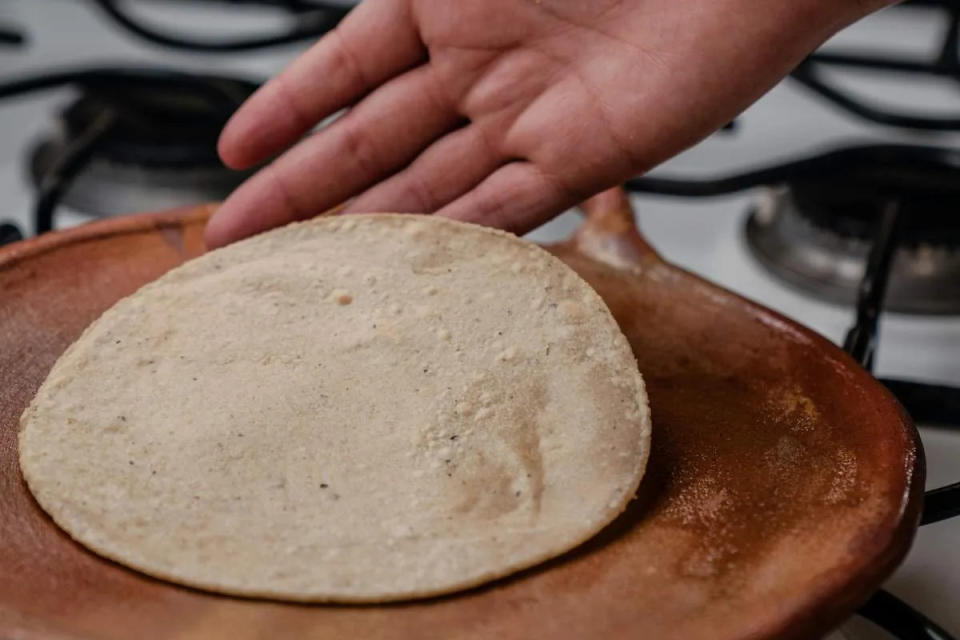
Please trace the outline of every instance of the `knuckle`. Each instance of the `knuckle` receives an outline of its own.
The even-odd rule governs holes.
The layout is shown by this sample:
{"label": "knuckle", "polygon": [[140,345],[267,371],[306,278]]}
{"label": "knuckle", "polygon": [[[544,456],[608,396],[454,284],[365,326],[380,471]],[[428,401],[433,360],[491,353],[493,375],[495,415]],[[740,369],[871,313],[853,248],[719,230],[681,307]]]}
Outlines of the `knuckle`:
{"label": "knuckle", "polygon": [[338,75],[346,74],[352,89],[356,92],[365,91],[370,85],[358,58],[352,50],[341,28],[337,27],[331,33],[331,41],[332,61],[330,73]]}
{"label": "knuckle", "polygon": [[473,205],[477,208],[476,215],[487,224],[499,228],[504,228],[509,225],[511,218],[509,214],[510,204],[506,201],[510,198],[501,194],[494,194],[486,193],[485,197],[473,199]]}
{"label": "knuckle", "polygon": [[342,155],[349,159],[358,171],[365,175],[379,175],[380,169],[377,159],[377,153],[371,138],[364,128],[345,118],[341,135],[341,143]]}
{"label": "knuckle", "polygon": [[308,211],[296,197],[294,189],[288,183],[283,173],[276,168],[276,166],[271,164],[265,168],[265,172],[272,184],[286,218],[285,222],[289,222],[297,220],[301,220],[309,217]]}
{"label": "knuckle", "polygon": [[309,110],[300,103],[298,97],[298,92],[290,86],[289,81],[284,75],[276,77],[275,92],[282,104],[282,108],[286,110],[299,128],[307,129],[313,125],[312,119],[309,115]]}
{"label": "knuckle", "polygon": [[405,183],[403,196],[405,203],[409,203],[410,207],[416,207],[421,213],[431,213],[436,207],[438,203],[434,193],[429,183],[420,177],[415,175],[410,175]]}
{"label": "knuckle", "polygon": [[588,194],[582,190],[574,188],[573,186],[556,173],[536,164],[531,164],[532,171],[539,181],[541,190],[545,193],[551,195],[555,199],[566,201],[579,201],[586,198]]}
{"label": "knuckle", "polygon": [[473,128],[474,134],[474,141],[477,147],[490,159],[504,158],[503,145],[503,132],[489,125],[475,124]]}

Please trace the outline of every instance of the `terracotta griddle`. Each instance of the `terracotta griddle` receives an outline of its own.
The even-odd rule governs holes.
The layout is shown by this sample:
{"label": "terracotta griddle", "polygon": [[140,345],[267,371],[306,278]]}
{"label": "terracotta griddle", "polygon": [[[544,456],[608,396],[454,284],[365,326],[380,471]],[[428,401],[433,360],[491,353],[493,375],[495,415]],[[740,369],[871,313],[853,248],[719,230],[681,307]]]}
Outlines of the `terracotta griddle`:
{"label": "terracotta griddle", "polygon": [[458,595],[391,606],[309,606],[225,597],[166,584],[102,559],[74,543],[37,507],[22,480],[17,461],[18,418],[60,353],[108,306],[204,249],[201,231],[209,206],[109,220],[15,244],[0,251],[0,636],[19,638],[353,638],[616,638],[683,639],[808,638],[831,628],[869,596],[905,555],[918,522],[923,484],[922,454],[914,426],[893,397],[839,348],[785,318],[666,263],[639,237],[623,193],[610,191],[587,203],[588,220],[572,240],[550,249],[584,276],[604,297],[630,341],[648,385],[654,421],[653,451],[639,495],[626,512],[595,539],[561,558],[508,579]]}

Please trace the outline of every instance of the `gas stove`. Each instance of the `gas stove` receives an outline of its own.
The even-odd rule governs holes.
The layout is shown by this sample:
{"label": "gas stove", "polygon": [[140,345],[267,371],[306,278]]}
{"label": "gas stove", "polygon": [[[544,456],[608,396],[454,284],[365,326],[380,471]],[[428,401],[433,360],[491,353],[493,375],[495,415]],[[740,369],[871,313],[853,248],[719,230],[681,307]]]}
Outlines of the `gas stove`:
{"label": "gas stove", "polygon": [[[960,383],[960,101],[957,93],[957,3],[932,1],[886,10],[844,31],[727,128],[629,185],[643,233],[667,259],[801,322],[843,346],[895,392],[921,427],[928,468],[928,490],[960,482],[960,410],[955,389]],[[0,224],[0,240],[111,215],[221,198],[243,178],[216,163],[212,135],[240,99],[299,52],[308,38],[330,27],[343,12],[315,13],[290,28],[282,11],[266,15],[245,3],[82,3],[9,0],[0,12],[0,87],[10,79],[46,75],[46,84],[31,93],[0,102]],[[906,561],[868,605],[831,635],[831,640],[879,640],[885,638],[960,638],[960,611],[953,605],[960,590],[960,522],[955,491],[928,494],[926,520]],[[531,239],[549,243],[568,236],[580,220],[570,211],[530,234]],[[169,39],[183,25],[217,24],[217,32]],[[134,21],[121,30],[109,9],[130,6]],[[262,48],[264,24],[274,28],[280,47]],[[188,136],[180,124],[197,118],[204,125]],[[28,48],[8,48],[22,33],[30,40]],[[292,2],[298,11],[312,11],[311,2]]]}

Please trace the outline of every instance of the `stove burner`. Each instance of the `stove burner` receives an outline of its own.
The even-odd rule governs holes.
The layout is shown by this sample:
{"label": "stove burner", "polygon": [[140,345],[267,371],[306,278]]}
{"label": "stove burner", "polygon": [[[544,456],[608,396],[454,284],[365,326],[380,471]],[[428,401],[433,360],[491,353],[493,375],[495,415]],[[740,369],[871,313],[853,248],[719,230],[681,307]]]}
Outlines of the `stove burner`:
{"label": "stove burner", "polygon": [[[847,209],[843,209],[843,201],[829,202],[824,191],[793,185],[768,189],[747,220],[746,227],[747,244],[756,258],[777,277],[815,297],[835,303],[851,304],[855,302],[871,245],[869,231],[879,222],[882,209],[873,203],[851,200]],[[935,207],[924,210],[918,202],[907,201],[903,206],[899,246],[894,254],[884,306],[891,311],[909,313],[960,314],[960,238],[956,237],[960,227],[936,224],[940,216]],[[955,211],[960,211],[960,202],[954,202]]]}
{"label": "stove burner", "polygon": [[225,78],[144,72],[109,71],[93,72],[83,77],[81,95],[60,112],[56,129],[45,137],[30,151],[29,168],[34,186],[38,189],[37,232],[51,229],[53,209],[59,202],[84,213],[103,216],[166,208],[222,199],[248,175],[224,168],[215,151],[218,133],[233,111],[257,85]]}
{"label": "stove burner", "polygon": [[846,148],[809,158],[742,174],[711,180],[643,178],[630,181],[627,186],[638,191],[690,196],[716,195],[764,186],[764,194],[747,221],[747,242],[754,255],[777,277],[819,298],[834,302],[853,303],[865,269],[870,245],[886,208],[895,203],[899,213],[895,239],[896,246],[885,305],[890,310],[915,313],[960,313],[960,150],[900,145],[881,145]]}

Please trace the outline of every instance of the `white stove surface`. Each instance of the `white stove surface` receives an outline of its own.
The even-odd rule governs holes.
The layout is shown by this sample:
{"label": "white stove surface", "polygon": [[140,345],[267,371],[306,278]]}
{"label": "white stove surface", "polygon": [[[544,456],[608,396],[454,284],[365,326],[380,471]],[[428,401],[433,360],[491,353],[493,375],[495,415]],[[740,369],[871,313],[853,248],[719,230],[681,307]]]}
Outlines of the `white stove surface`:
{"label": "white stove surface", "polygon": [[[658,250],[670,260],[724,286],[782,312],[839,343],[853,320],[853,309],[825,304],[787,288],[763,271],[745,249],[742,230],[746,211],[754,194],[692,200],[658,196],[635,196],[641,228]],[[179,68],[264,76],[274,73],[300,49],[296,46],[242,54],[212,55],[173,52],[136,41],[109,24],[92,4],[69,0],[6,0],[0,7],[0,21],[28,26],[32,45],[24,50],[0,49],[0,82],[14,74],[42,71],[51,67],[90,64],[167,64]],[[696,176],[715,176],[852,142],[887,141],[960,146],[960,135],[906,133],[866,124],[842,113],[789,80],[778,86],[744,114],[735,133],[716,135],[669,162],[655,172]],[[907,559],[885,587],[960,639],[960,607],[955,606],[960,584],[960,518],[922,528]],[[960,316],[929,318],[886,313],[882,319],[877,366],[877,375],[960,384]],[[0,220],[13,219],[28,230],[32,192],[22,167],[28,144],[50,125],[55,109],[69,98],[68,90],[0,102]],[[871,17],[838,35],[835,42],[930,55],[943,25],[928,12],[892,9]],[[881,97],[884,103],[924,108],[933,113],[956,112],[960,99],[944,89],[862,73],[848,75],[854,87],[865,95]],[[239,9],[158,2],[144,4],[142,13],[167,24],[203,24],[206,16],[221,34],[231,29],[262,28],[262,13]],[[921,425],[928,466],[927,487],[932,488],[960,480],[960,433],[929,425]],[[856,617],[829,636],[833,640],[879,640],[890,636]],[[556,240],[569,234],[577,225],[577,214],[569,212],[531,234],[535,240]],[[57,213],[60,227],[88,219],[74,212]]]}

